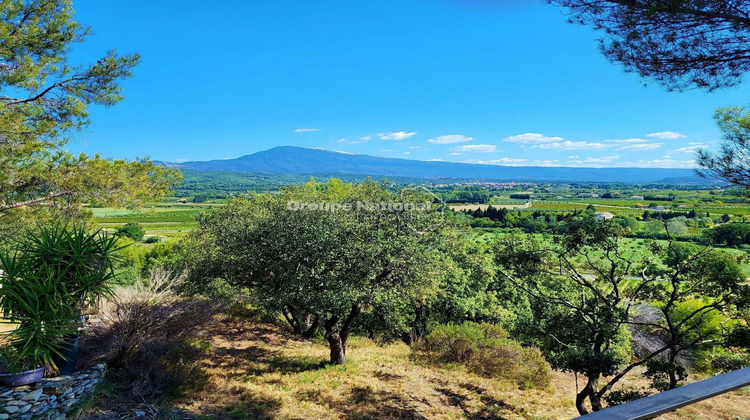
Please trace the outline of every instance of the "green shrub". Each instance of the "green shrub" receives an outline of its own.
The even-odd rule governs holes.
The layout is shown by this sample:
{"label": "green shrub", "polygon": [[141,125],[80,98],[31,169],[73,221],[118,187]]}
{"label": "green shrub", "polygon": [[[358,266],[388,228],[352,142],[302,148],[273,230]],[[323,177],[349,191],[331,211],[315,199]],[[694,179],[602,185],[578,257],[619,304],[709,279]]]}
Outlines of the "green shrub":
{"label": "green shrub", "polygon": [[123,226],[116,229],[115,234],[117,236],[124,236],[129,238],[137,242],[141,240],[145,236],[145,231],[142,226],[136,223],[128,223]]}
{"label": "green shrub", "polygon": [[520,388],[544,388],[550,385],[551,377],[551,369],[538,349],[525,347],[509,339],[505,330],[497,325],[482,323],[465,322],[461,324],[438,325],[419,343],[415,345],[415,350],[429,361],[444,363],[454,363],[466,366],[469,371],[483,376],[503,379],[516,382]]}
{"label": "green shrub", "polygon": [[750,356],[744,354],[729,352],[716,354],[711,356],[711,368],[715,371],[722,371],[727,372],[744,368],[750,366]]}

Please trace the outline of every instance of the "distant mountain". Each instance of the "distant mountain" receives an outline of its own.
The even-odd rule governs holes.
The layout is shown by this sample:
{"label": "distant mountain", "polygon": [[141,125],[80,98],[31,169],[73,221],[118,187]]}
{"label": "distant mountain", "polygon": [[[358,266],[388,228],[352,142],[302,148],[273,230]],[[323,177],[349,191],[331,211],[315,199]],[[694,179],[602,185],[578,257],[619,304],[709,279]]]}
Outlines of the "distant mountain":
{"label": "distant mountain", "polygon": [[403,177],[425,179],[446,178],[509,181],[585,182],[658,183],[674,184],[707,183],[701,178],[696,176],[693,171],[686,169],[632,168],[596,168],[511,166],[486,165],[429,161],[422,161],[351,154],[320,149],[312,149],[288,146],[282,146],[232,159],[175,163],[157,162],[162,165],[187,170],[206,172],[230,172],[264,174],[345,174],[367,176]]}

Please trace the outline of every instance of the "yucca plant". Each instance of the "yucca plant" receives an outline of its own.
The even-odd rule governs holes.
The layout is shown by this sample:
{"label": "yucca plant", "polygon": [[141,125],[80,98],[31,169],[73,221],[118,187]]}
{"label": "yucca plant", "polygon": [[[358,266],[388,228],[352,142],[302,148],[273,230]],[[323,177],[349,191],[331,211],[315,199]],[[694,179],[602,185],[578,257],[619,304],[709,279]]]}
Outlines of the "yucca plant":
{"label": "yucca plant", "polygon": [[104,234],[99,230],[89,233],[82,227],[53,226],[40,228],[36,234],[19,242],[13,255],[0,255],[0,287],[0,310],[5,321],[18,327],[6,335],[0,344],[4,349],[0,355],[12,371],[53,363],[52,358],[59,353],[66,339],[77,334],[77,322],[86,306],[95,302],[99,297],[111,295],[110,283],[114,275],[115,254],[118,249],[115,237]]}
{"label": "yucca plant", "polygon": [[0,255],[0,262],[3,272],[0,278],[0,306],[3,316],[3,322],[13,324],[16,328],[3,336],[0,356],[7,370],[14,373],[34,368],[51,363],[52,357],[59,349],[64,335],[75,333],[76,329],[71,319],[75,313],[74,308],[69,307],[64,300],[57,299],[59,278],[55,278],[54,273],[46,270],[31,270],[29,261],[21,253],[12,256]]}
{"label": "yucca plant", "polygon": [[101,229],[89,233],[82,227],[55,226],[40,228],[36,235],[28,237],[19,244],[19,250],[30,263],[30,270],[48,271],[57,277],[56,285],[58,286],[55,297],[64,301],[67,306],[74,308],[81,314],[86,305],[95,303],[98,298],[111,295],[110,283],[114,278],[114,267],[119,258],[115,253],[122,248],[117,245],[118,237],[103,233]]}

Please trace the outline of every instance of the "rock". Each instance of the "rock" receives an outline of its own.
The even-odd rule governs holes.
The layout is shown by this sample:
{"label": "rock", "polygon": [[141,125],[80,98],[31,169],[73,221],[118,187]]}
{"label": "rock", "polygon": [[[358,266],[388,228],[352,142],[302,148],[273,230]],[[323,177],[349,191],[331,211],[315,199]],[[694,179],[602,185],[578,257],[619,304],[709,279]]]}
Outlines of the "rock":
{"label": "rock", "polygon": [[29,401],[34,402],[38,400],[41,396],[43,392],[43,389],[38,389],[34,391],[33,391],[22,397],[22,401]]}
{"label": "rock", "polygon": [[[66,416],[85,395],[93,390],[101,381],[106,369],[106,365],[101,365],[76,375],[48,378],[30,386],[24,386],[12,388],[0,386],[0,420],[29,420],[33,419],[46,420],[65,420]],[[136,416],[141,417],[146,415],[139,410]]]}
{"label": "rock", "polygon": [[58,396],[62,394],[73,386],[73,379],[69,376],[60,376],[62,377],[52,378],[47,380],[42,383],[42,388],[44,393]]}

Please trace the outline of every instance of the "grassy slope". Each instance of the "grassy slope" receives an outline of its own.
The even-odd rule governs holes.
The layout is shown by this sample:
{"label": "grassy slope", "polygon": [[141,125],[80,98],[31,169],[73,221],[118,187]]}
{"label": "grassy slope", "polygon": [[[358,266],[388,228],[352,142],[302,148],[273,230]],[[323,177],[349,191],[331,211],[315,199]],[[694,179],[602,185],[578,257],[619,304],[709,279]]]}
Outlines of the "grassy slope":
{"label": "grassy slope", "polygon": [[[413,360],[409,348],[401,343],[379,346],[364,338],[353,337],[349,349],[349,363],[342,366],[326,366],[327,348],[322,341],[304,341],[291,336],[280,327],[234,320],[221,322],[211,330],[210,349],[197,363],[204,371],[205,386],[199,391],[187,391],[170,407],[180,412],[179,418],[220,419],[244,418],[313,419],[563,419],[575,417],[577,413],[572,402],[575,389],[573,375],[554,372],[552,388],[544,390],[518,390],[515,384],[479,377],[457,368],[427,366]],[[661,418],[666,419],[736,419],[750,411],[750,391],[744,390],[709,400]],[[81,413],[81,418],[97,418],[106,409],[107,398]],[[627,379],[630,385],[643,386],[646,382],[635,375]]]}

